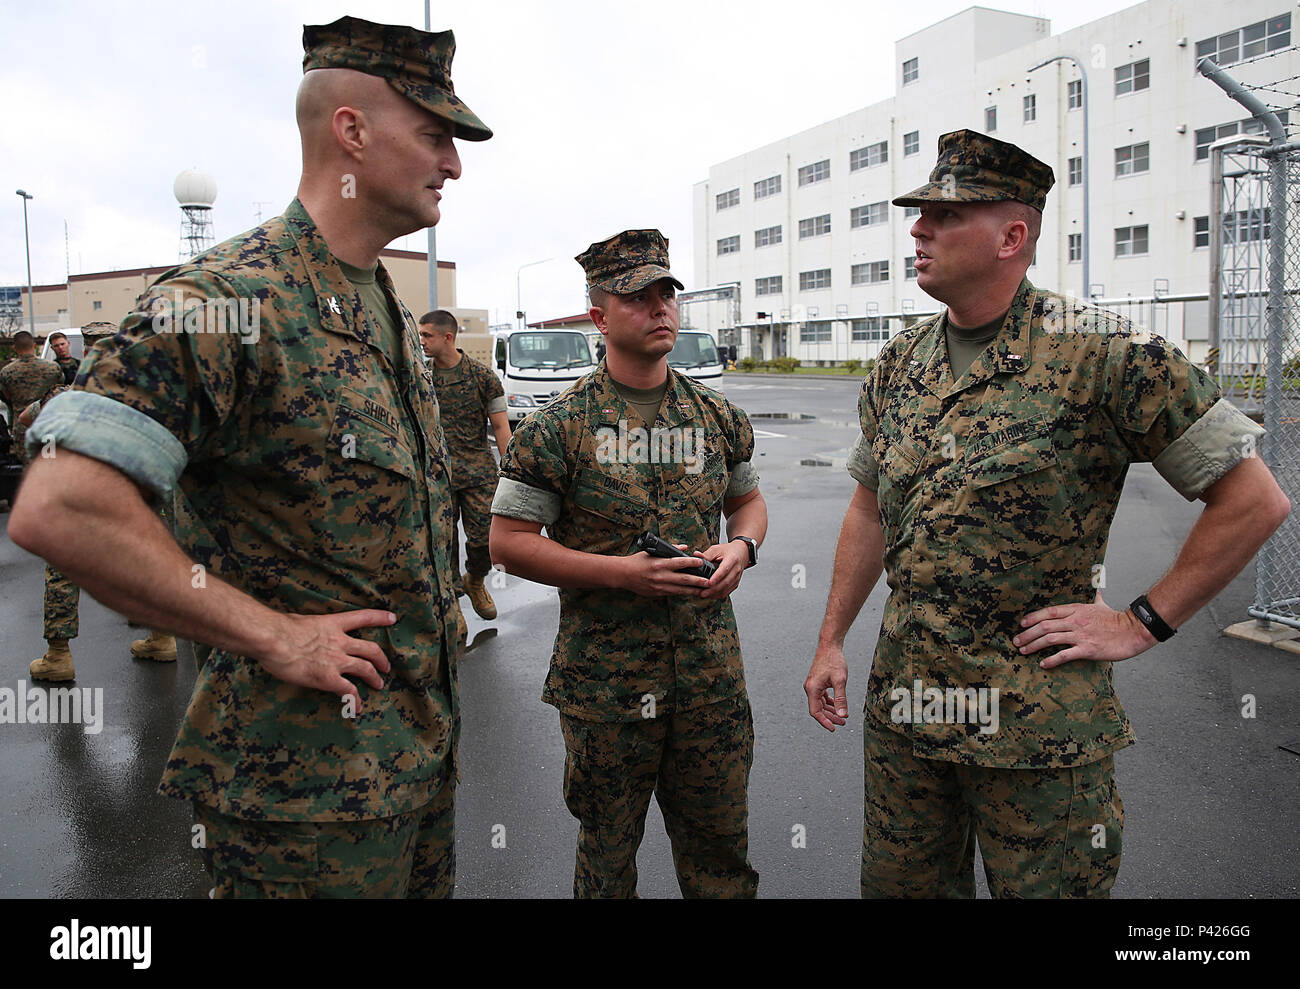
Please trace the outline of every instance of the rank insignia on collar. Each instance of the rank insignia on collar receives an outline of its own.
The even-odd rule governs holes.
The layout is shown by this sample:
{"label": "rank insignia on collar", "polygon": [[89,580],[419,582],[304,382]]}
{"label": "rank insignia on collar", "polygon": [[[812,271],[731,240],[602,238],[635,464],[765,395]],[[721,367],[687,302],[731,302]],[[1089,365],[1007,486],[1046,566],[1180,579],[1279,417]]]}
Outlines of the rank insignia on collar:
{"label": "rank insignia on collar", "polygon": [[341,315],[342,311],[336,297],[331,295],[327,300],[327,304],[329,308],[333,313]]}

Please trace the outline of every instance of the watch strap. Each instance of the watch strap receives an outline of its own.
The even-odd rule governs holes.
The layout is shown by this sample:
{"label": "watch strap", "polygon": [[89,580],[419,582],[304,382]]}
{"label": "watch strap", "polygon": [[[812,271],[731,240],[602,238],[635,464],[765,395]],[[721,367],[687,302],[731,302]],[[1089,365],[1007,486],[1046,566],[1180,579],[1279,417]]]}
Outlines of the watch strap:
{"label": "watch strap", "polygon": [[1170,627],[1159,615],[1151,605],[1145,593],[1136,599],[1128,606],[1138,619],[1159,642],[1164,642],[1173,636],[1177,630]]}
{"label": "watch strap", "polygon": [[756,541],[750,537],[738,535],[730,538],[728,542],[740,540],[746,543],[749,553],[749,566],[754,566],[757,561]]}

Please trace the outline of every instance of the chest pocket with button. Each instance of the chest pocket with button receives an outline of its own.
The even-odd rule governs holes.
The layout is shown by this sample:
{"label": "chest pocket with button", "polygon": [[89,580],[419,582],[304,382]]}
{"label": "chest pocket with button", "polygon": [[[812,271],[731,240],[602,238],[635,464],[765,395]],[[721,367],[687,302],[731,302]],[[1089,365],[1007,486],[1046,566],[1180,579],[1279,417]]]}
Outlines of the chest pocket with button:
{"label": "chest pocket with button", "polygon": [[1049,424],[1044,424],[1032,436],[969,462],[966,469],[968,485],[973,495],[972,506],[986,522],[991,539],[989,545],[968,547],[999,559],[1004,570],[1009,570],[1068,545],[1082,536],[1082,526],[1070,497],[1051,437]]}
{"label": "chest pocket with button", "polygon": [[577,471],[569,497],[574,510],[568,522],[569,530],[586,552],[623,555],[630,552],[633,542],[654,519],[648,493],[639,484],[612,476],[584,466]]}
{"label": "chest pocket with button", "polygon": [[348,388],[340,396],[324,454],[322,477],[325,503],[308,520],[324,558],[352,564],[365,571],[375,572],[381,569],[394,533],[404,531],[409,524],[413,486],[419,479],[415,459],[393,414]]}

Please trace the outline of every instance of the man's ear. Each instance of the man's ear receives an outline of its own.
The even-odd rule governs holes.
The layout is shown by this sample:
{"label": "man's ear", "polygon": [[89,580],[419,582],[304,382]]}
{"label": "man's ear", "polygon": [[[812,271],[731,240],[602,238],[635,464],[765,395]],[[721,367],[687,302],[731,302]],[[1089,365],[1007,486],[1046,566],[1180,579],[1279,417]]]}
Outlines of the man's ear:
{"label": "man's ear", "polygon": [[1028,228],[1025,220],[1017,219],[1004,224],[998,253],[999,260],[1011,259],[1019,254],[1028,240]]}
{"label": "man's ear", "polygon": [[337,107],[331,121],[334,137],[340,148],[347,154],[355,157],[363,151],[367,140],[368,123],[365,119],[363,112],[347,106]]}
{"label": "man's ear", "polygon": [[603,335],[606,331],[607,321],[603,309],[597,306],[593,306],[588,310],[588,315],[593,323]]}

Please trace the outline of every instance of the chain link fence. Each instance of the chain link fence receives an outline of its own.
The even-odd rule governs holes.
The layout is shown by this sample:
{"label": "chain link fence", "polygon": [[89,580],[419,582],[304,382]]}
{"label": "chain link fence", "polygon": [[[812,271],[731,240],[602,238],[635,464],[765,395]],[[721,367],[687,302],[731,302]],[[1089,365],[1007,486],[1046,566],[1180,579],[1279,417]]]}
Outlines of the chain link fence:
{"label": "chain link fence", "polygon": [[1211,198],[1211,342],[1220,384],[1226,396],[1248,412],[1261,414],[1266,434],[1257,450],[1296,509],[1261,549],[1256,560],[1256,596],[1247,613],[1261,622],[1275,622],[1300,629],[1300,144],[1287,131],[1300,116],[1300,76],[1268,73],[1268,63],[1289,67],[1295,60],[1280,57],[1297,50],[1290,48],[1244,65],[1251,81],[1243,83],[1207,59],[1199,70],[1254,115],[1266,137],[1225,135],[1210,148],[1214,158]]}

